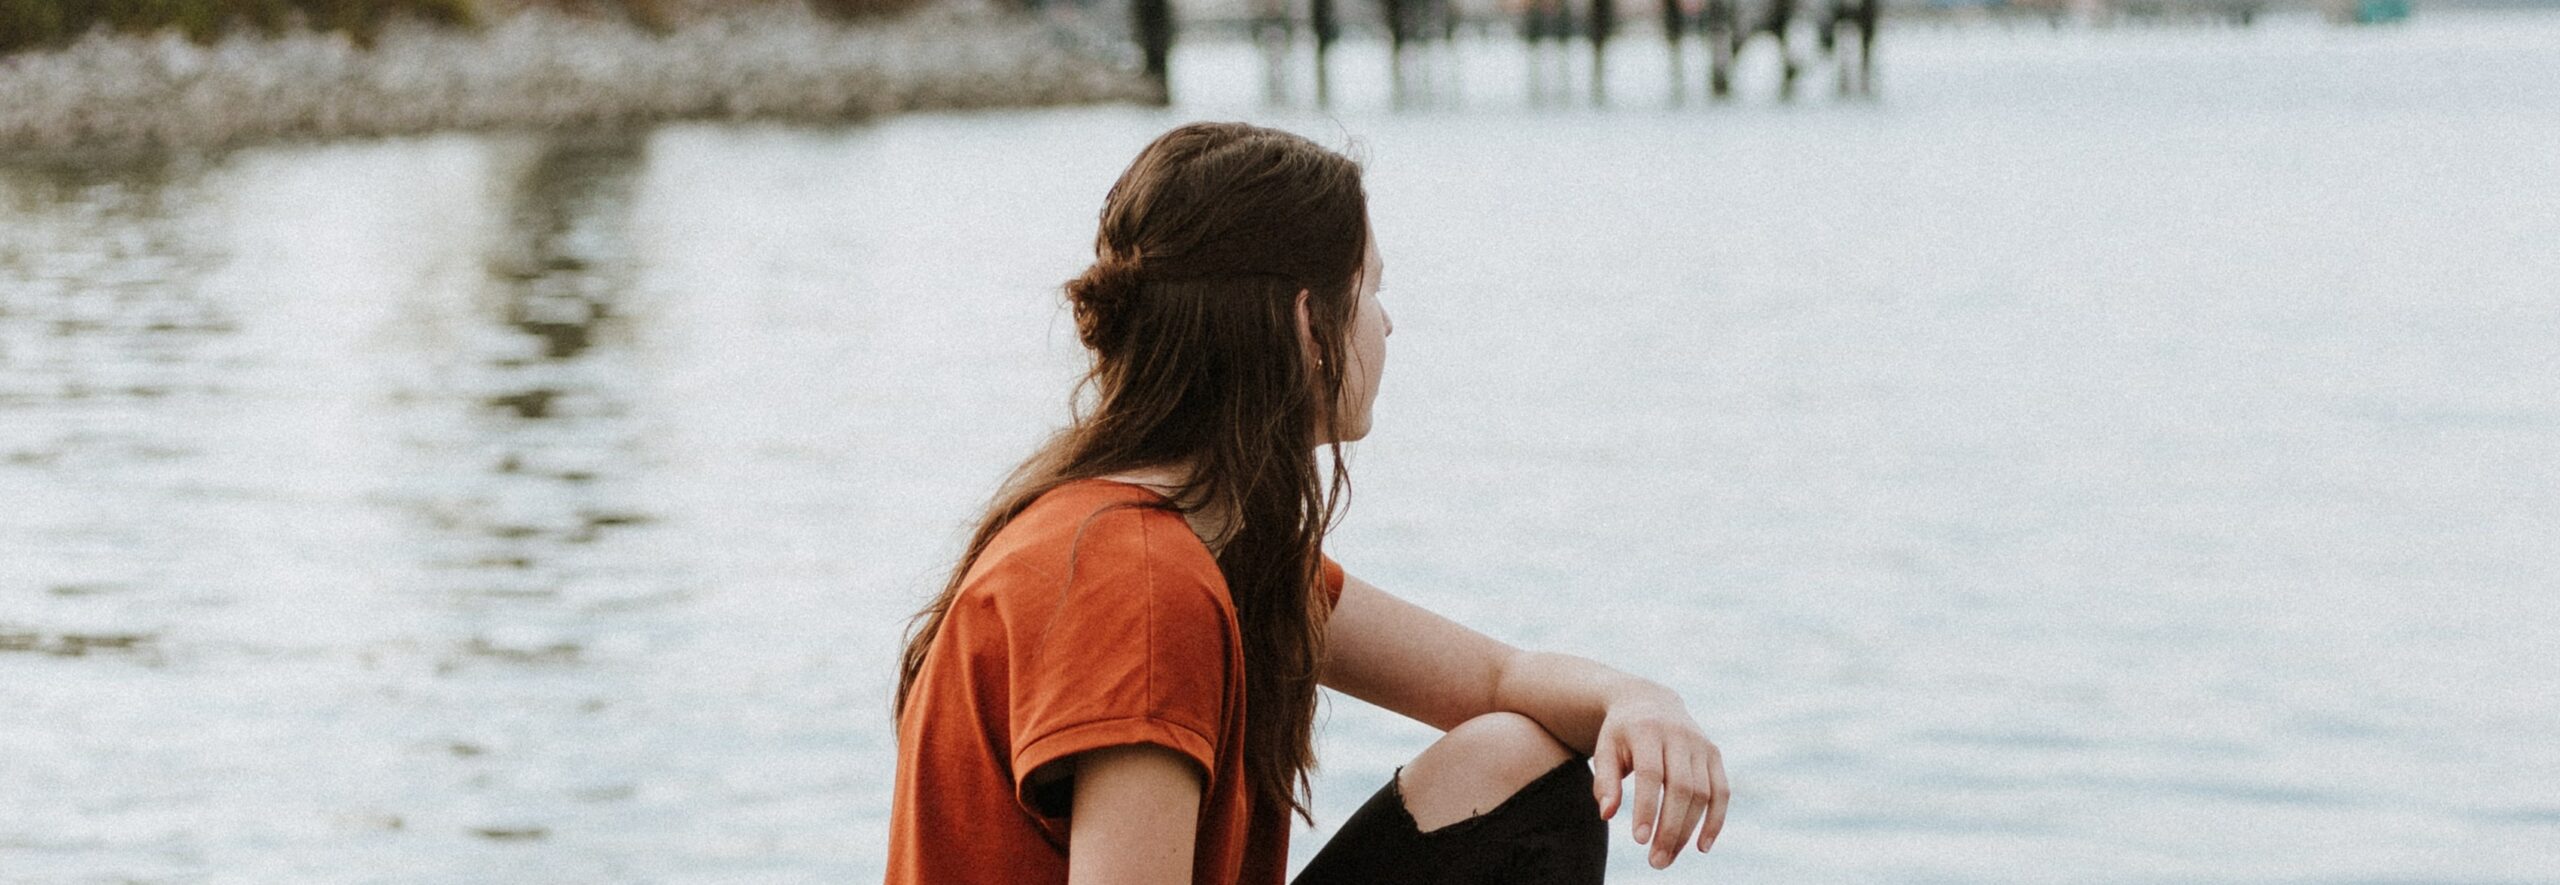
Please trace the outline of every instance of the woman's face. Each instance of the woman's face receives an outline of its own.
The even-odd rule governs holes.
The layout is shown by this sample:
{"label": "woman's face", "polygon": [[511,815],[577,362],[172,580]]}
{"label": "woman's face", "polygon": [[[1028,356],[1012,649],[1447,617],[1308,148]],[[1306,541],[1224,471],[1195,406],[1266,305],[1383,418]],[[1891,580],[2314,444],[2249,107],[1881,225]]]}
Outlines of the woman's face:
{"label": "woman's face", "polygon": [[1380,302],[1379,294],[1383,263],[1373,234],[1366,249],[1345,355],[1349,362],[1344,371],[1344,384],[1334,413],[1337,417],[1331,441],[1350,442],[1364,438],[1371,428],[1371,413],[1386,357],[1385,338],[1392,333],[1392,323]]}

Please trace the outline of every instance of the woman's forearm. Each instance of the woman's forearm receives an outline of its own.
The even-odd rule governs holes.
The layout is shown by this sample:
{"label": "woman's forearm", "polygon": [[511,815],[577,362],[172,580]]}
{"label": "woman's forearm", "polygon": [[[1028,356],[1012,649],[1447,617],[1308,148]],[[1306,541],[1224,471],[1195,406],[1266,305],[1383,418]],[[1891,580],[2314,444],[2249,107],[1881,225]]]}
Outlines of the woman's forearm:
{"label": "woman's forearm", "polygon": [[1631,806],[1633,839],[1649,846],[1649,863],[1658,869],[1668,866],[1695,832],[1698,850],[1704,851],[1721,832],[1730,793],[1719,749],[1703,734],[1677,694],[1666,687],[1576,656],[1523,652],[1508,657],[1495,691],[1496,705],[1534,718],[1561,742],[1591,757],[1596,796],[1603,819],[1614,818],[1623,802]]}
{"label": "woman's forearm", "polygon": [[1495,687],[1494,705],[1499,709],[1520,713],[1537,721],[1560,741],[1584,754],[1591,754],[1608,711],[1617,704],[1639,701],[1660,701],[1679,706],[1678,694],[1661,685],[1577,656],[1521,650],[1507,659]]}

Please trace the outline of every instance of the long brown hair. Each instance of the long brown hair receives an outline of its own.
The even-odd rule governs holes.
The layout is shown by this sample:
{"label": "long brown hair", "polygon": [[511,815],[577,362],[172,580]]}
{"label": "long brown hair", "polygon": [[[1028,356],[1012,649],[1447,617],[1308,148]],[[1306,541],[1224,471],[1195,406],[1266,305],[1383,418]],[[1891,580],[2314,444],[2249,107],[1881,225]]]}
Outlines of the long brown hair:
{"label": "long brown hair", "polygon": [[[1329,476],[1320,475],[1312,445],[1345,386],[1345,353],[1370,231],[1358,164],[1290,133],[1237,123],[1176,127],[1147,146],[1105,196],[1093,266],[1065,286],[1082,343],[1093,353],[1073,421],[1018,467],[989,507],[941,593],[914,618],[904,652],[894,710],[901,713],[962,582],[991,539],[1041,495],[1070,481],[1168,465],[1188,467],[1187,479],[1165,506],[1208,513],[1224,526],[1215,555],[1239,617],[1246,682],[1245,768],[1257,805],[1304,816],[1325,602],[1318,591],[1321,543],[1349,481],[1336,443]],[[1314,364],[1296,332],[1296,293],[1304,290]]]}

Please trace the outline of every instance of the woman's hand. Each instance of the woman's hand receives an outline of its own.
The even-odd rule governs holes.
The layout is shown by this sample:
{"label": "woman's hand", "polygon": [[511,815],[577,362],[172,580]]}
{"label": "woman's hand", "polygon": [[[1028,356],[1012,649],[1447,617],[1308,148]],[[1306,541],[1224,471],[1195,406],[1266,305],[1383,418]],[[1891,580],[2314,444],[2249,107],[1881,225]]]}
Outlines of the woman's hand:
{"label": "woman's hand", "polygon": [[[1704,736],[1677,696],[1667,691],[1647,691],[1609,704],[1593,749],[1596,794],[1603,819],[1614,819],[1624,793],[1631,793],[1634,805],[1633,835],[1636,842],[1651,845],[1649,864],[1659,870],[1671,864],[1695,828],[1698,851],[1708,851],[1722,829],[1730,796],[1719,749]],[[1633,779],[1622,791],[1622,779]]]}
{"label": "woman's hand", "polygon": [[[1397,598],[1355,576],[1346,576],[1343,594],[1328,623],[1324,685],[1446,731],[1488,712],[1517,712],[1529,716],[1565,745],[1593,756],[1596,799],[1603,817],[1613,819],[1629,789],[1634,794],[1636,841],[1654,846],[1651,861],[1657,869],[1669,865],[1703,818],[1697,844],[1702,852],[1720,835],[1729,796],[1719,750],[1705,738],[1676,692],[1574,655],[1520,651]],[[1632,775],[1632,788],[1620,783]]]}

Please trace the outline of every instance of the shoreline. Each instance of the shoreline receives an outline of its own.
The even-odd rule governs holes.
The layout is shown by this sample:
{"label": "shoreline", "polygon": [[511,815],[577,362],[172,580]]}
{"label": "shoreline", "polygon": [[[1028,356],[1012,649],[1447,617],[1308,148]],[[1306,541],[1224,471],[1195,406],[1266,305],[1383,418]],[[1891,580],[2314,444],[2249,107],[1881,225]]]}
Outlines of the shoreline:
{"label": "shoreline", "polygon": [[0,56],[0,136],[0,155],[226,149],[270,142],[421,135],[438,132],[579,129],[707,120],[814,123],[859,121],[893,113],[1151,101],[1156,93],[1143,77],[1074,34],[1033,16],[1002,12],[978,0],[944,0],[898,17],[852,24],[821,17],[798,4],[767,4],[679,22],[662,35],[620,22],[529,9],[467,31],[398,23],[365,50],[343,33],[299,32],[273,37],[234,35],[203,45],[166,31],[150,36],[92,34],[60,49]]}

